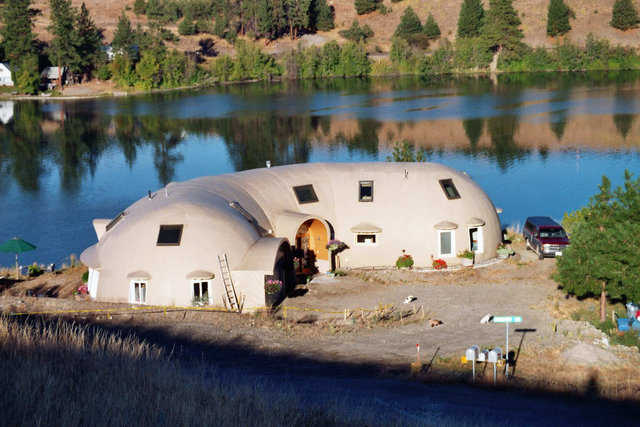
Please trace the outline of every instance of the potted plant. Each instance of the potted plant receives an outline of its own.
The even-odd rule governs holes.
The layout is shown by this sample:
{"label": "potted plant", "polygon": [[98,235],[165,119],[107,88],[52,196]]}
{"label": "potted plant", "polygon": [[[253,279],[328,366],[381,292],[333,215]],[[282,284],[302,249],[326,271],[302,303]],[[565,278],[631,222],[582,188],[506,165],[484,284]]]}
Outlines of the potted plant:
{"label": "potted plant", "polygon": [[514,253],[514,251],[503,243],[502,243],[498,245],[497,250],[497,255],[499,259],[505,259],[507,258]]}
{"label": "potted plant", "polygon": [[448,266],[445,260],[441,259],[435,259],[434,261],[433,259],[432,265],[433,269],[438,270],[443,270],[448,268]]}
{"label": "potted plant", "polygon": [[458,258],[460,258],[463,266],[472,266],[474,262],[474,252],[471,251],[467,249],[458,253]]}
{"label": "potted plant", "polygon": [[283,287],[282,281],[270,278],[265,281],[265,303],[268,307],[272,307],[277,304]]}
{"label": "potted plant", "polygon": [[414,264],[414,261],[411,255],[405,253],[405,250],[402,250],[403,254],[397,259],[396,263],[396,267],[399,269],[411,269]]}
{"label": "potted plant", "polygon": [[76,300],[84,300],[87,298],[88,294],[88,288],[87,284],[83,284],[77,288],[73,293],[74,296]]}

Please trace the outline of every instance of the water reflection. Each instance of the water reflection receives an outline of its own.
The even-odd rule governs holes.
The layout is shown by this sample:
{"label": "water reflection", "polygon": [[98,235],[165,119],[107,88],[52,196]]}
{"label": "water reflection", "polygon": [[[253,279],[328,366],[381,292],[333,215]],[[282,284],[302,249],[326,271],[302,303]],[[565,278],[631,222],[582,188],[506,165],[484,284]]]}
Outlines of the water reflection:
{"label": "water reflection", "polygon": [[[183,149],[191,138],[221,138],[234,170],[262,167],[266,159],[275,164],[308,162],[315,148],[341,149],[364,158],[383,159],[393,141],[405,139],[431,153],[451,151],[469,156],[488,158],[503,172],[537,152],[543,160],[553,151],[577,147],[614,150],[638,143],[640,131],[636,125],[638,73],[556,74],[555,75],[519,74],[500,76],[497,86],[486,78],[439,79],[426,82],[415,78],[379,80],[337,80],[230,86],[207,93],[194,92],[159,94],[116,101],[79,103],[0,102],[0,192],[7,188],[11,179],[25,192],[38,192],[41,177],[50,167],[58,173],[62,190],[71,193],[78,191],[83,180],[94,175],[102,154],[111,148],[121,152],[128,169],[135,167],[139,151],[151,147],[158,183],[163,185],[175,179],[177,165],[184,161]],[[610,134],[608,119],[619,136]]]}

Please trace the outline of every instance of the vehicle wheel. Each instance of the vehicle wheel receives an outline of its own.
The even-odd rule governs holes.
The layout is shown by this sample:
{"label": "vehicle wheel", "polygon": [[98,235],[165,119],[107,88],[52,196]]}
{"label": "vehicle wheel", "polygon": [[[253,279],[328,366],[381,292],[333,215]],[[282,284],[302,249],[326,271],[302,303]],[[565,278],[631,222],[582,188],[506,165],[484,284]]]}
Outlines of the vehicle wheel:
{"label": "vehicle wheel", "polygon": [[537,250],[539,260],[543,260],[544,258],[544,254],[541,246],[538,246],[538,252]]}

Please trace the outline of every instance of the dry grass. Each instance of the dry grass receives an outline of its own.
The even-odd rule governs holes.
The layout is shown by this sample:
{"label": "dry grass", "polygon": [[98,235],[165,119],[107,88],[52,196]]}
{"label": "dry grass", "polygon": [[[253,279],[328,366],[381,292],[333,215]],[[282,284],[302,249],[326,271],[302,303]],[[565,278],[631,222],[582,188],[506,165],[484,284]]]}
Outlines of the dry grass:
{"label": "dry grass", "polygon": [[37,319],[17,320],[0,316],[0,383],[4,391],[0,397],[1,425],[197,425],[213,423],[217,425],[345,425],[349,424],[376,425],[380,423],[355,407],[350,413],[338,404],[324,406],[302,405],[295,396],[280,385],[276,391],[246,379],[242,381],[221,379],[216,370],[202,362],[186,363],[175,360],[164,350],[131,335],[127,336],[94,326],[84,326],[62,320],[52,321]]}
{"label": "dry grass", "polygon": [[[428,2],[420,0],[406,0],[396,3],[387,0],[383,2],[390,11],[386,16],[376,12],[361,16],[356,15],[352,0],[333,0],[336,29],[327,33],[320,33],[328,40],[334,39],[343,40],[338,35],[339,30],[348,28],[354,19],[371,27],[375,35],[369,43],[370,51],[378,47],[387,52],[390,50],[391,39],[405,9],[411,5],[423,22],[429,13],[433,14],[441,29],[443,36],[453,40],[456,33],[459,10],[463,0],[432,0]],[[640,29],[623,32],[610,27],[611,13],[614,0],[567,0],[567,4],[574,10],[576,17],[571,23],[573,29],[567,37],[579,43],[583,42],[590,32],[617,44],[636,46],[640,45]],[[534,46],[551,46],[558,41],[546,36],[546,20],[548,0],[518,0],[513,3],[520,16],[526,42]],[[71,0],[76,8],[84,1],[98,25],[105,30],[106,39],[111,41],[119,17],[126,6],[132,7],[134,0]],[[49,23],[50,8],[48,0],[34,0],[33,7],[41,12],[35,19],[35,31],[41,39],[47,41],[51,38],[46,29]],[[195,36],[181,36],[176,47],[182,50],[196,50],[198,40],[209,35],[197,35]],[[293,43],[285,37],[269,46],[271,50],[279,50],[291,47]],[[147,25],[146,16],[137,16],[130,10],[126,12],[134,27],[138,24]],[[227,52],[233,49],[227,43],[214,37],[221,51]],[[167,27],[177,34],[177,25],[172,25]],[[640,6],[636,0],[636,7]]]}

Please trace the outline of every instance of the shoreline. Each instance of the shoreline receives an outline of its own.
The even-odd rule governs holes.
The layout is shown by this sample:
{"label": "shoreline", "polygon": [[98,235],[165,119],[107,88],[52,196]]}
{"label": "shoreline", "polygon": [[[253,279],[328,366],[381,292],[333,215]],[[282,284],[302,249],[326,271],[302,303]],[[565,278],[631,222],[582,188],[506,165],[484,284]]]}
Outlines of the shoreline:
{"label": "shoreline", "polygon": [[414,73],[396,73],[372,75],[361,77],[354,76],[348,77],[333,77],[306,79],[290,79],[280,76],[269,79],[253,79],[230,81],[219,81],[172,88],[157,88],[146,91],[134,90],[122,90],[94,93],[83,95],[61,95],[57,96],[35,95],[20,95],[0,94],[0,101],[32,101],[37,100],[46,101],[50,100],[59,101],[87,100],[105,98],[121,98],[153,94],[158,94],[179,91],[213,88],[217,86],[227,86],[266,82],[273,82],[278,83],[286,81],[327,81],[339,79],[362,79],[418,77],[441,77],[445,76],[456,77],[486,77],[492,79],[499,75],[552,74],[575,74],[613,72],[640,72],[640,69],[600,69],[598,70],[549,70],[527,71],[508,71],[498,70],[494,72],[486,71],[459,71],[448,73],[437,73],[426,75]]}

